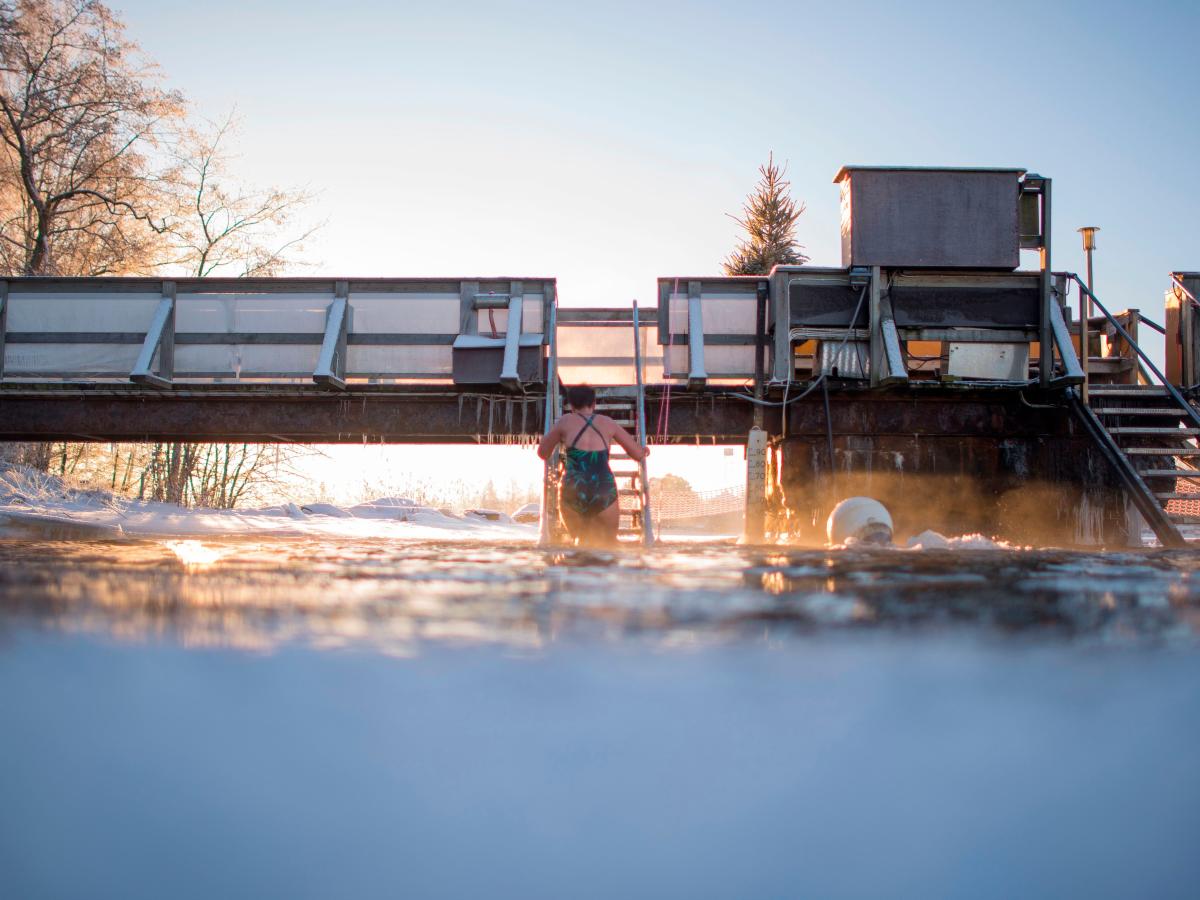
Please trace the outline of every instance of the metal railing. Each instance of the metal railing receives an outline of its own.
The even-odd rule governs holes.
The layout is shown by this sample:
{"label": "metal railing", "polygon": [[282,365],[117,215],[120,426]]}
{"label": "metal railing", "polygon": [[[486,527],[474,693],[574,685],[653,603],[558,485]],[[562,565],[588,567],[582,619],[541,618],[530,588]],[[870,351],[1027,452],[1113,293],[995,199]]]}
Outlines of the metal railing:
{"label": "metal railing", "polygon": [[[547,365],[546,392],[543,433],[548,433],[557,419],[560,396],[557,368],[557,304],[552,304],[549,309],[547,327],[549,346]],[[558,514],[554,475],[559,463],[559,450],[556,446],[544,466],[541,511],[539,526],[539,541],[543,546],[552,543],[555,537]]]}
{"label": "metal railing", "polygon": [[[498,384],[515,394],[541,377],[530,360],[534,346],[547,343],[544,325],[556,303],[554,279],[334,278],[81,278],[31,277],[0,279],[0,378],[29,381],[118,380],[158,389],[210,382],[311,383],[342,391],[352,381],[390,380],[482,383],[481,374],[494,365]],[[492,323],[491,337],[479,334],[479,315]],[[507,315],[499,335],[494,314]],[[469,362],[457,375],[459,358]]]}
{"label": "metal railing", "polygon": [[1200,416],[1179,390],[1172,385],[1146,353],[1116,318],[1101,302],[1076,273],[1069,273],[1068,277],[1074,280],[1080,289],[1101,312],[1117,333],[1135,353],[1147,370],[1154,375],[1176,403],[1185,413],[1195,427],[1200,428]]}
{"label": "metal railing", "polygon": [[[638,304],[634,299],[632,306],[633,331],[637,395],[637,432],[640,443],[645,447],[647,440],[645,408],[645,393],[643,376]],[[643,545],[649,547],[655,543],[651,514],[649,485],[646,461],[644,457],[638,461],[639,471],[639,488],[641,495],[641,518]]]}

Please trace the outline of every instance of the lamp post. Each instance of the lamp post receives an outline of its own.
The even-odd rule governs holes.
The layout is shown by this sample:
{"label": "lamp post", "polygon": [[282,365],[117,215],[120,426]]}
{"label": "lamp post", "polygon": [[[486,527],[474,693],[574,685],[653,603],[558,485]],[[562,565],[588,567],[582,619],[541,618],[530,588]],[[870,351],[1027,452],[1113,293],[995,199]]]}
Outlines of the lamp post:
{"label": "lamp post", "polygon": [[1096,246],[1095,233],[1101,229],[1095,226],[1086,226],[1078,229],[1081,236],[1086,259],[1086,282],[1089,296],[1080,298],[1080,362],[1084,377],[1082,388],[1082,397],[1085,403],[1088,402],[1089,372],[1089,322],[1092,311],[1091,293],[1094,289],[1093,284],[1093,252]]}

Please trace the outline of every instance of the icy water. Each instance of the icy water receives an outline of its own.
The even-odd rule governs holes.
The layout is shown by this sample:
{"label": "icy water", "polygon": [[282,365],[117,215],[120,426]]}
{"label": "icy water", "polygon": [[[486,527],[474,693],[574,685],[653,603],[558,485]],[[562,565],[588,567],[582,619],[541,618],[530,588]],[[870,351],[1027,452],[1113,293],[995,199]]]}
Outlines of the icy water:
{"label": "icy water", "polygon": [[460,541],[210,540],[92,543],[0,541],[0,897],[1064,897],[1194,897],[1200,890],[1200,775],[1200,553],[1158,551],[1100,554],[1026,550],[806,551],[700,543],[609,554]]}

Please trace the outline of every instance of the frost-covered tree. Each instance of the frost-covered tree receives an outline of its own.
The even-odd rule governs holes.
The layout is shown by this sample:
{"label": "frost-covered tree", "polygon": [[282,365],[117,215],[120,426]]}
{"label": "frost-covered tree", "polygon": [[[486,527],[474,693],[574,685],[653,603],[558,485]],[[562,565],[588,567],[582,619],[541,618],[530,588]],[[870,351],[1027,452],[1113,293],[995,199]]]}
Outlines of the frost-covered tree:
{"label": "frost-covered tree", "polygon": [[159,71],[124,34],[122,22],[98,0],[0,0],[0,267],[9,275],[106,275],[145,271],[153,260],[164,224],[161,219],[162,179],[154,160],[165,132],[183,115],[182,97],[159,87]]}
{"label": "frost-covered tree", "polygon": [[786,167],[775,164],[771,153],[767,164],[759,167],[760,179],[744,203],[742,216],[729,215],[742,227],[746,235],[722,265],[727,275],[766,275],[777,264],[803,264],[809,260],[796,238],[796,224],[806,208],[803,202],[798,204],[790,195],[791,182],[785,179]]}

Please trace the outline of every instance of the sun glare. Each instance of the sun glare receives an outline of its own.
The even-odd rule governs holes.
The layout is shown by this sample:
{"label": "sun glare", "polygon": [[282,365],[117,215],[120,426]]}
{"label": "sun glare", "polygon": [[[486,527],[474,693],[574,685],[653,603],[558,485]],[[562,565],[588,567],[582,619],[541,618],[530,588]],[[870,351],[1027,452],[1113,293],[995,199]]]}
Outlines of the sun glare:
{"label": "sun glare", "polygon": [[213,564],[226,555],[226,551],[207,545],[195,540],[165,541],[165,546],[174,553],[181,562],[189,569],[206,567]]}

